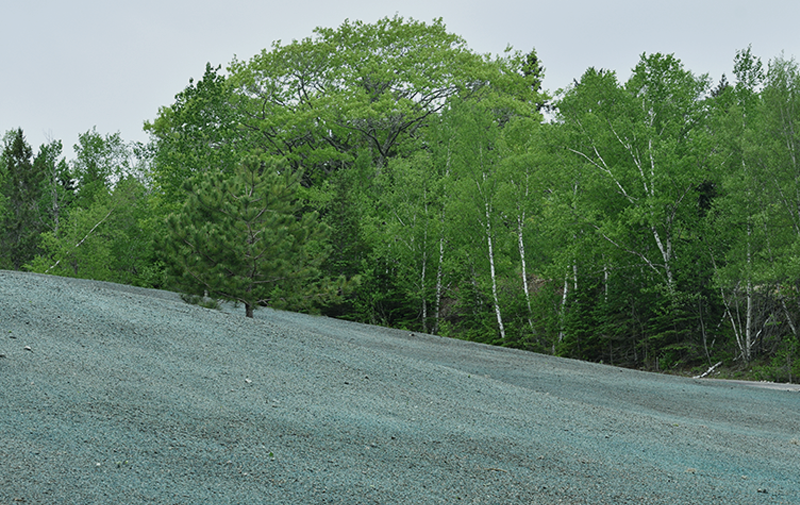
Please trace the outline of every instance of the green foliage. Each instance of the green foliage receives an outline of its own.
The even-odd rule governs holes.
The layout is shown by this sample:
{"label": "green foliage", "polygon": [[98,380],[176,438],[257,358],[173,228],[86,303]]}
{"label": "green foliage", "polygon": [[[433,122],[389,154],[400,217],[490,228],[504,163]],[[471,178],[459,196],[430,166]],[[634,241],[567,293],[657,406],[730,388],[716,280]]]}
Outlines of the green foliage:
{"label": "green foliage", "polygon": [[[317,28],[309,38],[274,44],[248,61],[233,60],[225,74],[210,65],[145,127],[152,141],[146,146],[126,145],[118,135],[100,135],[94,129],[79,136],[76,160],[64,161],[60,141],[42,146],[35,158],[19,129],[5,134],[0,170],[0,266],[180,290],[187,301],[212,306],[222,299],[244,304],[248,317],[259,303],[402,328],[651,370],[699,370],[721,361],[769,380],[796,380],[800,367],[797,327],[800,321],[800,163],[800,71],[796,62],[781,56],[764,65],[748,48],[735,54],[732,83],[724,77],[713,90],[706,76],[693,74],[673,55],[643,54],[625,83],[613,72],[590,68],[552,103],[541,91],[544,69],[535,50],[481,57],[439,20],[426,23],[394,16],[371,24],[347,20],[337,28]],[[555,120],[542,124],[545,106]]]}
{"label": "green foliage", "polygon": [[315,211],[299,215],[300,206],[295,193],[300,177],[285,170],[276,160],[248,157],[231,178],[219,173],[209,174],[200,182],[186,188],[190,196],[179,213],[170,215],[167,223],[169,235],[162,245],[171,264],[177,287],[190,294],[209,296],[239,302],[245,305],[247,317],[252,317],[254,307],[261,304],[298,309],[310,305],[313,300],[331,295],[331,290],[323,290],[318,270],[327,253],[324,243],[328,230],[319,222]]}
{"label": "green foliage", "polygon": [[458,95],[475,95],[492,88],[519,94],[532,108],[540,98],[534,85],[542,74],[526,63],[519,53],[492,61],[470,52],[462,38],[447,32],[441,18],[429,24],[396,17],[382,19],[373,24],[347,20],[338,29],[318,28],[313,36],[284,45],[279,42],[247,62],[232,61],[230,82],[235,91],[236,107],[243,115],[246,128],[258,132],[262,139],[260,146],[268,152],[286,157],[294,167],[303,167],[308,178],[315,179],[352,164],[363,148],[369,151],[377,168],[382,168],[390,158],[401,152],[400,145],[415,136],[429,118],[443,109],[449,98]]}
{"label": "green foliage", "polygon": [[40,239],[39,235],[43,228],[40,213],[40,204],[46,175],[41,164],[34,164],[32,158],[33,154],[21,128],[7,132],[3,140],[2,165],[0,171],[3,175],[2,193],[4,212],[2,216],[0,243],[0,266],[18,270],[26,262],[33,258],[38,251]]}
{"label": "green foliage", "polygon": [[[705,152],[708,143],[706,91],[709,85],[706,76],[696,77],[671,55],[643,55],[630,80],[621,86],[613,73],[589,69],[575,86],[567,91],[557,105],[563,122],[561,135],[567,151],[575,156],[567,163],[573,176],[559,197],[574,214],[573,238],[584,237],[587,248],[566,258],[577,268],[605,274],[601,281],[596,274],[583,275],[583,285],[600,285],[596,293],[578,304],[591,305],[601,292],[607,312],[582,313],[577,317],[590,336],[598,324],[610,340],[589,353],[596,354],[604,347],[618,355],[632,356],[635,362],[660,366],[658,352],[671,362],[697,359],[701,355],[700,315],[708,312],[708,296],[698,309],[695,303],[699,285],[693,279],[711,279],[708,266],[698,272],[694,267],[695,259],[706,256],[708,245],[703,240],[701,223],[713,203],[716,174]],[[619,323],[637,336],[620,339],[619,331],[614,329]],[[618,309],[635,310],[620,320]],[[615,280],[618,274],[627,277],[626,285]],[[631,303],[638,298],[648,300],[648,304]]]}
{"label": "green foliage", "polygon": [[232,105],[233,95],[225,77],[219,74],[219,69],[207,64],[202,78],[196,82],[191,78],[187,87],[175,96],[173,105],[160,108],[157,119],[145,124],[145,130],[149,133],[155,149],[152,174],[155,183],[161,192],[161,202],[170,212],[178,210],[187,196],[184,187],[184,182],[202,178],[206,173],[221,171],[230,176],[244,154],[250,148],[236,112]]}
{"label": "green foliage", "polygon": [[48,231],[42,234],[42,253],[25,266],[28,270],[42,273],[115,282],[146,287],[163,287],[163,267],[155,261],[152,235],[148,233],[146,222],[150,210],[148,204],[148,191],[136,178],[128,177],[119,181],[110,195],[100,196],[87,208],[73,206],[67,219],[63,220],[58,232]]}
{"label": "green foliage", "polygon": [[86,208],[96,201],[104,199],[109,193],[115,183],[131,173],[133,168],[131,163],[132,153],[130,147],[126,144],[118,133],[102,136],[94,128],[78,136],[78,143],[74,147],[76,157],[72,164],[72,175],[77,181],[76,205]]}

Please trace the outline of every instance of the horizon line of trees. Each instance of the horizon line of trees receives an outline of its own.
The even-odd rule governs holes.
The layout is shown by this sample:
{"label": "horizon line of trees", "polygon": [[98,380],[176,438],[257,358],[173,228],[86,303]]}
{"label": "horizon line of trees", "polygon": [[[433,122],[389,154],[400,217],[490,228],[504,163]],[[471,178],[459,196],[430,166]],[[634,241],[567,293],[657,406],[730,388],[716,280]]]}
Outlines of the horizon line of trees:
{"label": "horizon line of trees", "polygon": [[189,300],[231,300],[242,304],[248,317],[258,305],[314,312],[370,323],[648,370],[706,369],[720,361],[747,369],[763,379],[793,381],[800,373],[797,327],[800,322],[800,72],[796,60],[778,56],[765,65],[747,47],[735,55],[731,82],[692,73],[673,54],[642,54],[629,79],[621,83],[614,71],[593,69],[551,98],[540,88],[545,71],[535,53],[510,50],[496,57],[475,54],[461,37],[447,31],[441,19],[428,24],[395,16],[371,24],[347,21],[336,29],[318,28],[312,36],[284,45],[277,43],[247,61],[233,60],[225,73],[210,65],[146,125],[151,141],[137,145],[91,130],[79,136],[74,160],[65,160],[59,140],[41,146],[35,156],[20,128],[4,134],[0,174],[0,268],[35,271],[180,291]]}

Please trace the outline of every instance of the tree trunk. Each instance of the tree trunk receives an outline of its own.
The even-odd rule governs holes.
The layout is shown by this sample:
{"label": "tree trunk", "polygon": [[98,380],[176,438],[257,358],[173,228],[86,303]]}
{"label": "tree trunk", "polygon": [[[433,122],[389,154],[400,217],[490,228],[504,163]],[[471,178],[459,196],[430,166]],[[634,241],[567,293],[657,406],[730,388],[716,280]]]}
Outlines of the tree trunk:
{"label": "tree trunk", "polygon": [[748,278],[746,290],[746,316],[745,339],[743,353],[743,357],[748,364],[751,360],[752,334],[752,325],[753,303],[752,283]]}
{"label": "tree trunk", "polygon": [[490,219],[491,209],[489,203],[485,203],[485,208],[486,224],[485,228],[486,232],[488,249],[488,257],[490,265],[490,271],[494,308],[501,339],[505,339],[505,331],[502,319],[497,288],[497,284],[495,266],[493,251],[493,245]]}
{"label": "tree trunk", "polygon": [[[421,272],[421,279],[420,283],[421,285],[422,307],[422,329],[423,333],[428,333],[427,324],[428,314],[426,294],[426,286],[425,282],[427,261],[427,251],[425,248],[423,252]],[[426,233],[426,243],[427,241],[427,231]],[[427,247],[427,243],[422,246]]]}
{"label": "tree trunk", "polygon": [[746,259],[747,263],[747,275],[746,296],[747,298],[745,338],[745,347],[743,350],[743,357],[748,364],[751,359],[752,333],[753,296],[753,291],[751,278],[752,270],[751,243],[751,238],[752,232],[750,223],[748,218],[747,233],[747,255]]}
{"label": "tree trunk", "polygon": [[441,303],[443,288],[443,270],[444,248],[444,237],[442,233],[439,242],[439,257],[436,280],[435,309],[435,315],[434,326],[432,332],[434,334],[438,334],[441,314]]}
{"label": "tree trunk", "polygon": [[[568,285],[569,274],[566,272],[564,281],[560,312],[559,317],[559,327],[558,343],[562,343],[565,335],[565,328],[566,308],[568,296],[568,292],[569,288]],[[556,347],[554,341],[552,348],[552,354],[556,354]]]}
{"label": "tree trunk", "polygon": [[[436,279],[435,298],[435,316],[434,325],[432,333],[438,335],[441,315],[441,301],[443,293],[443,268],[445,241],[445,228],[446,204],[443,203],[441,209],[439,239],[439,254]],[[450,174],[450,169],[451,153],[449,145],[448,146],[445,168],[444,179],[446,181]],[[447,187],[445,183],[443,197],[443,202],[447,200]]]}
{"label": "tree trunk", "polygon": [[668,236],[666,242],[667,243],[662,242],[660,235],[654,225],[651,229],[653,234],[654,239],[661,254],[664,262],[664,267],[667,283],[667,287],[670,294],[674,293],[674,280],[671,267],[672,251],[672,244]]}
{"label": "tree trunk", "polygon": [[518,243],[521,265],[523,285],[523,289],[526,300],[528,313],[527,315],[528,322],[532,332],[534,330],[532,319],[532,311],[528,281],[525,256],[525,251],[523,239],[523,231],[525,215],[524,210],[517,216],[518,225],[517,229]]}

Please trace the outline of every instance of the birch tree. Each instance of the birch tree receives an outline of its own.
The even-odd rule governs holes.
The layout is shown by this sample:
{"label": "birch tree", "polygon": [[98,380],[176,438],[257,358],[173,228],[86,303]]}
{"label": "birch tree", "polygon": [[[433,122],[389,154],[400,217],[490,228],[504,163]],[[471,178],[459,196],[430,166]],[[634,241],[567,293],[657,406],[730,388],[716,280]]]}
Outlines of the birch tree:
{"label": "birch tree", "polygon": [[714,121],[716,162],[724,169],[719,182],[724,189],[724,194],[716,200],[709,215],[710,225],[707,241],[716,282],[724,309],[724,318],[729,322],[740,357],[747,363],[751,360],[755,332],[755,285],[757,281],[757,265],[759,244],[763,244],[763,221],[766,217],[767,202],[759,188],[764,186],[759,183],[757,139],[760,135],[761,112],[759,91],[766,77],[761,62],[749,49],[737,53],[734,66],[735,86],[721,86],[715,94],[713,115]]}
{"label": "birch tree", "polygon": [[724,194],[713,209],[714,230],[720,244],[713,259],[716,272],[716,282],[739,356],[745,362],[750,362],[765,349],[785,348],[788,356],[794,355],[797,344],[796,318],[794,286],[800,274],[793,259],[800,235],[798,169],[796,153],[800,144],[800,137],[796,132],[800,116],[800,79],[796,65],[792,60],[774,59],[765,73],[760,60],[748,49],[738,52],[734,67],[737,83],[715,99],[719,102],[717,114],[721,118],[716,137],[720,140],[720,164],[725,167],[723,182]]}
{"label": "birch tree", "polygon": [[[692,259],[697,253],[697,237],[694,231],[698,214],[699,187],[709,179],[705,118],[707,77],[691,74],[673,55],[642,55],[631,77],[624,85],[617,82],[616,73],[589,69],[575,85],[566,91],[557,104],[559,117],[566,138],[564,146],[579,174],[584,174],[578,187],[560,189],[565,192],[578,188],[577,218],[586,229],[586,239],[604,242],[612,248],[604,252],[595,245],[588,249],[594,252],[593,279],[585,287],[618,285],[625,291],[620,293],[585,293],[591,299],[622,301],[617,295],[625,294],[628,312],[643,299],[649,300],[637,312],[640,339],[632,349],[638,361],[642,351],[655,366],[665,365],[681,353],[696,345],[689,308],[697,293],[683,289],[692,279]],[[582,322],[580,331],[595,339],[599,332]],[[585,320],[591,307],[575,306],[576,313]],[[647,351],[652,348],[659,349],[663,362]],[[598,313],[597,317],[609,320],[610,313]],[[627,276],[618,282],[614,276]]]}
{"label": "birch tree", "polygon": [[[453,151],[453,167],[456,184],[454,199],[458,214],[465,227],[462,231],[470,229],[476,234],[470,238],[475,241],[480,240],[484,247],[483,254],[488,273],[492,310],[495,318],[497,331],[501,339],[505,339],[506,335],[498,286],[499,235],[503,228],[498,224],[497,195],[499,182],[497,174],[501,156],[498,127],[491,114],[480,103],[459,101],[453,103],[452,108],[449,112],[451,120],[458,124]],[[462,243],[468,250],[475,250],[474,244]]]}
{"label": "birch tree", "polygon": [[544,172],[553,168],[542,152],[540,126],[530,118],[517,118],[504,126],[502,133],[505,152],[497,174],[499,185],[498,192],[499,210],[516,239],[516,248],[518,255],[518,274],[527,312],[523,314],[530,331],[535,332],[531,299],[532,295],[530,282],[533,276],[530,263],[531,259],[529,243],[540,218],[541,201],[546,191],[542,181],[545,179]]}
{"label": "birch tree", "polygon": [[[641,261],[660,278],[668,293],[674,293],[676,284],[675,259],[678,239],[683,231],[680,216],[683,208],[692,207],[693,190],[703,179],[694,149],[702,133],[697,127],[707,82],[704,76],[696,77],[671,55],[654,54],[649,56],[643,55],[630,80],[623,86],[619,85],[614,73],[589,69],[576,86],[569,90],[559,104],[560,117],[573,133],[573,142],[565,147],[575,155],[577,162],[587,165],[606,186],[610,193],[604,215],[595,221],[594,225],[599,237]],[[644,241],[635,240],[628,230],[636,230],[648,238]]]}

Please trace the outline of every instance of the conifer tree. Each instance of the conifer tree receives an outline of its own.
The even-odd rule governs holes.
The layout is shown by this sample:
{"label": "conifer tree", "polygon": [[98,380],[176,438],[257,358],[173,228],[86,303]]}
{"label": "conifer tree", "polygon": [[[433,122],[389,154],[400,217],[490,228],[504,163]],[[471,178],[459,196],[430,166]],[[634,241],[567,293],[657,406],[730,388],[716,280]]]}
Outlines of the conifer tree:
{"label": "conifer tree", "polygon": [[6,134],[2,156],[2,169],[4,173],[2,191],[6,204],[6,211],[2,218],[0,249],[6,267],[18,270],[26,262],[34,257],[37,251],[41,222],[39,212],[39,206],[45,174],[34,166],[32,159],[33,153],[24,136],[23,130],[19,128]]}
{"label": "conifer tree", "polygon": [[301,175],[284,170],[273,160],[263,160],[251,155],[239,167],[232,178],[219,173],[205,175],[196,185],[185,188],[190,194],[181,211],[170,215],[167,222],[169,236],[163,245],[180,288],[190,294],[211,296],[244,304],[247,317],[253,317],[253,310],[258,305],[302,307],[314,291],[319,297],[318,268],[325,256],[323,242],[327,231],[314,212],[301,214],[301,206],[295,193]]}

